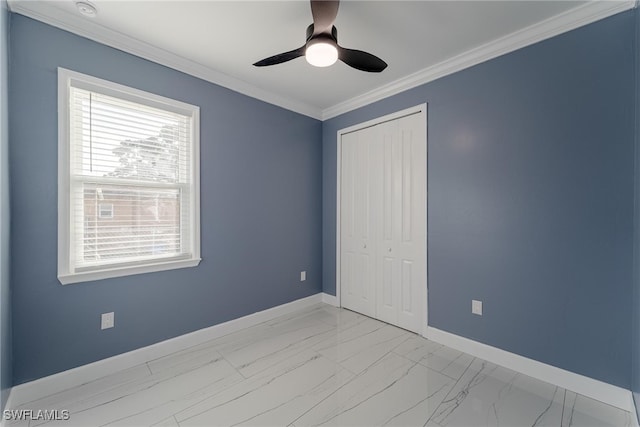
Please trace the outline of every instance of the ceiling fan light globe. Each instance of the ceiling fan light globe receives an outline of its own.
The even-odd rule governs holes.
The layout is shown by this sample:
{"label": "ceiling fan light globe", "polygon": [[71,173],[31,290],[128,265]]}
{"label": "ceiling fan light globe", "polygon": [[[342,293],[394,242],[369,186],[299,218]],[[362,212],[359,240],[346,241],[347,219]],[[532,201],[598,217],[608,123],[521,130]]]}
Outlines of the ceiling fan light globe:
{"label": "ceiling fan light globe", "polygon": [[326,41],[317,41],[319,42],[309,44],[306,49],[305,56],[308,63],[317,67],[327,67],[332,65],[338,60],[338,51],[335,45]]}

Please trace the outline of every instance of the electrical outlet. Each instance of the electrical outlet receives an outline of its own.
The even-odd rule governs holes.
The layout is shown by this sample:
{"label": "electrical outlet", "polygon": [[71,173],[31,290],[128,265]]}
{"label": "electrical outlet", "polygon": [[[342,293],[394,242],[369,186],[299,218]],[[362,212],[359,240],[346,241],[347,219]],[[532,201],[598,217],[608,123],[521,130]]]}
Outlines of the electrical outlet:
{"label": "electrical outlet", "polygon": [[482,301],[474,300],[472,300],[472,313],[477,315],[482,316]]}
{"label": "electrical outlet", "polygon": [[103,313],[101,316],[101,328],[102,330],[115,327],[114,326],[114,312],[111,312],[107,313]]}
{"label": "electrical outlet", "polygon": [[301,282],[306,280],[306,271],[301,271],[300,274],[300,280]]}

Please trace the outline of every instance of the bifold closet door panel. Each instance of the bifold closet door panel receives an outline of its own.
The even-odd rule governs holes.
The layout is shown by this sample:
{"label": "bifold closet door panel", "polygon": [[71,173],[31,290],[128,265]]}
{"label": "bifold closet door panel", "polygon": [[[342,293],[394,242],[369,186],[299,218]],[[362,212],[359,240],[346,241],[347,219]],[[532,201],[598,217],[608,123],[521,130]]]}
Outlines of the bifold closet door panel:
{"label": "bifold closet door panel", "polygon": [[376,126],[380,141],[379,155],[381,167],[379,172],[380,178],[379,193],[380,193],[378,209],[380,221],[377,225],[380,229],[380,249],[376,254],[376,276],[377,294],[376,317],[386,322],[396,325],[398,324],[398,292],[396,288],[399,281],[399,269],[397,256],[393,249],[395,245],[394,239],[400,232],[398,210],[401,199],[401,190],[400,186],[402,175],[401,165],[398,160],[401,148],[399,137],[399,120],[394,120]]}
{"label": "bifold closet door panel", "polygon": [[427,156],[425,128],[423,122],[424,116],[416,114],[399,119],[398,147],[393,161],[401,171],[396,177],[396,186],[398,190],[394,195],[394,234],[389,248],[394,255],[395,263],[395,280],[394,287],[396,298],[396,310],[398,314],[397,326],[419,333],[424,320],[423,310],[426,305],[426,185]]}
{"label": "bifold closet door panel", "polygon": [[426,285],[426,142],[420,115],[416,114],[376,126],[381,140],[380,152],[382,163],[381,205],[379,210],[381,214],[380,229],[381,238],[376,258],[377,274],[377,299],[376,316],[381,320],[415,332],[420,332],[422,319],[422,307],[423,289]]}
{"label": "bifold closet door panel", "polygon": [[375,249],[376,238],[373,233],[372,215],[374,211],[372,196],[373,186],[372,182],[375,171],[373,156],[375,148],[371,141],[375,131],[371,128],[348,134],[342,136],[341,205],[341,278],[341,296],[342,306],[375,318],[375,289],[373,285],[375,266]]}

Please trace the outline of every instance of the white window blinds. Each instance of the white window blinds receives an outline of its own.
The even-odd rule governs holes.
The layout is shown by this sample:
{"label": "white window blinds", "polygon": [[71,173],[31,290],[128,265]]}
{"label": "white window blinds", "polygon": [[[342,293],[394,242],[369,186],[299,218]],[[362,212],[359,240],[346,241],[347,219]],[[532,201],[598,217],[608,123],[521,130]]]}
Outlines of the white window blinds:
{"label": "white window blinds", "polygon": [[197,215],[196,143],[197,134],[194,130],[197,119],[197,108],[147,94],[140,96],[140,92],[132,89],[126,91],[119,85],[98,85],[71,77],[66,87],[68,98],[68,139],[65,154],[68,158],[68,234],[67,255],[62,275],[114,270],[123,275],[122,269],[188,260],[199,259]]}

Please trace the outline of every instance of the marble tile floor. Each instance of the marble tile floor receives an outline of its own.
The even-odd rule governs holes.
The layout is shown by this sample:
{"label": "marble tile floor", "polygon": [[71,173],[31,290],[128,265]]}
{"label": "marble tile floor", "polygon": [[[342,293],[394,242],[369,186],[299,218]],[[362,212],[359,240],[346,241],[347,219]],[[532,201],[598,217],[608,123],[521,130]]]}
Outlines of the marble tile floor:
{"label": "marble tile floor", "polygon": [[7,422],[11,427],[60,426],[160,426],[165,427],[250,425],[255,426],[430,426],[631,426],[631,414],[591,399],[435,343],[409,332],[350,311],[321,304],[146,363],[11,409],[53,409],[69,411],[70,420],[45,422],[41,420]]}

